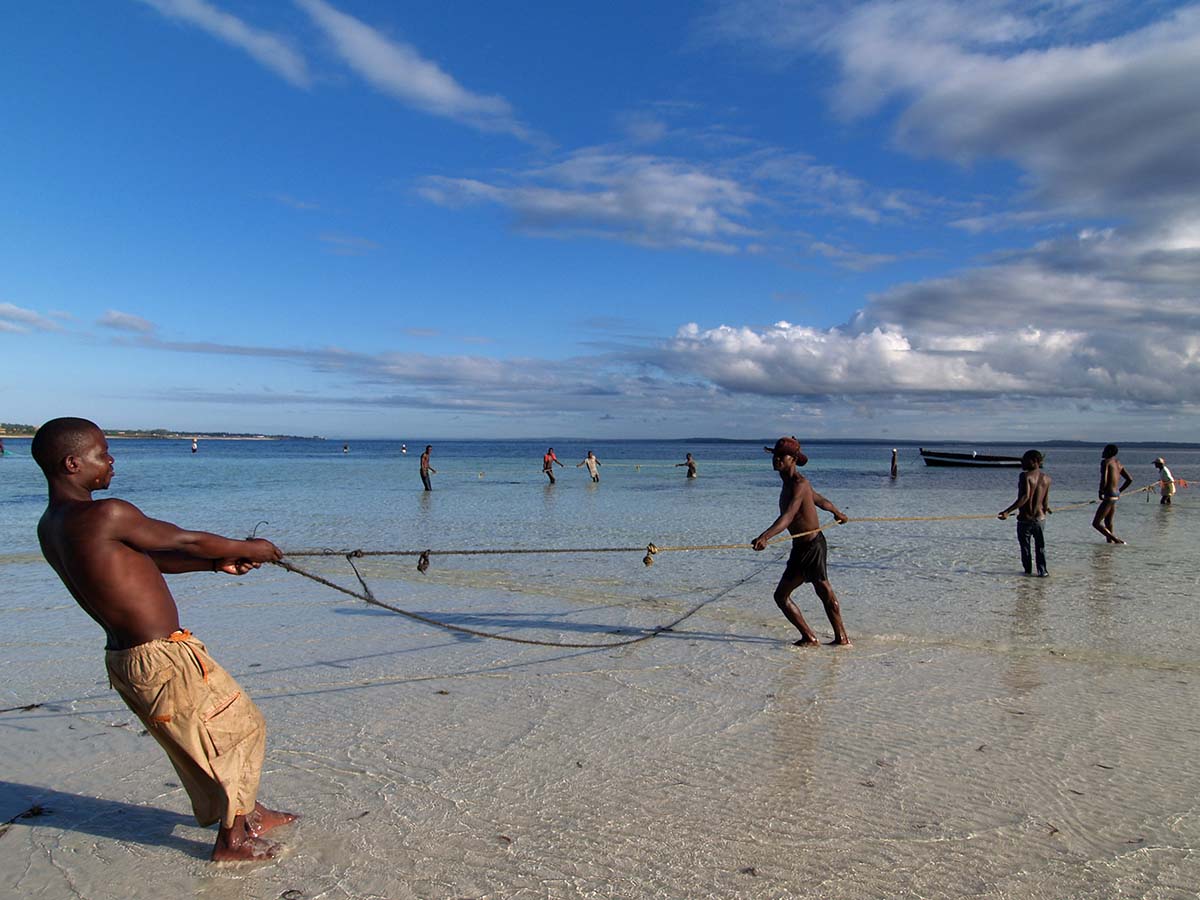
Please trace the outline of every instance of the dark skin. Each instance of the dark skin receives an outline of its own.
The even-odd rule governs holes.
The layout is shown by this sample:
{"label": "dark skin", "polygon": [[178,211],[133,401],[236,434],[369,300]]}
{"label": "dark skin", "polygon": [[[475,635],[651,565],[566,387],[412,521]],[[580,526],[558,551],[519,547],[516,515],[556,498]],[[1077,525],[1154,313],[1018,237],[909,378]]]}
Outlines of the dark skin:
{"label": "dark skin", "polygon": [[1023,462],[1023,470],[1019,478],[1017,499],[1009,506],[998,514],[998,519],[1005,520],[1012,511],[1017,510],[1019,520],[1033,522],[1052,512],[1048,504],[1048,495],[1051,482],[1050,476],[1044,473],[1036,462],[1031,460],[1027,463]]}
{"label": "dark skin", "polygon": [[553,464],[557,464],[561,467],[565,467],[562,463],[558,461],[553,449],[551,447],[544,456],[543,465],[543,471],[548,477],[551,484],[555,483],[556,481],[553,471]]}
{"label": "dark skin", "polygon": [[[262,564],[282,559],[282,552],[268,540],[258,539],[240,541],[205,532],[191,531],[146,516],[135,506],[118,498],[94,500],[91,493],[108,488],[114,475],[113,460],[103,433],[93,428],[76,452],[66,455],[48,475],[49,503],[36,529],[43,554],[82,609],[104,629],[108,649],[124,649],[167,637],[180,629],[178,610],[163,575],[200,571],[218,571],[241,576]],[[267,831],[296,820],[295,814],[272,810],[257,802],[252,813],[238,816],[231,827],[221,826],[212,853],[213,861],[247,861],[274,857],[278,846],[261,838]]]}
{"label": "dark skin", "polygon": [[1116,456],[1102,459],[1100,466],[1099,505],[1093,519],[1092,527],[1106,537],[1106,543],[1125,544],[1124,540],[1118,538],[1113,531],[1116,505],[1116,500],[1105,496],[1114,492],[1120,494],[1132,484],[1132,478]]}
{"label": "dark skin", "polygon": [[[437,474],[437,470],[430,465],[431,446],[427,446],[420,458],[420,471],[423,481],[427,479],[429,474]],[[427,483],[424,488],[429,491],[430,487]]]}
{"label": "dark skin", "polygon": [[[770,539],[786,530],[793,535],[807,535],[794,540],[799,541],[811,541],[820,530],[817,508],[832,513],[840,525],[849,519],[831,502],[814,491],[810,483],[798,470],[794,455],[775,453],[772,461],[773,467],[780,475],[783,484],[779,501],[780,515],[768,528],[752,541],[754,551],[764,550]],[[803,647],[817,646],[820,642],[791,598],[793,591],[805,582],[803,578],[793,578],[785,576],[775,588],[774,600],[789,622],[800,631],[802,638],[794,644]],[[839,603],[829,580],[813,582],[814,591],[823,604],[827,616],[834,630],[834,637],[830,645],[852,646],[842,620]]]}
{"label": "dark skin", "polygon": [[686,478],[697,478],[697,466],[690,453],[687,452],[685,462],[676,464],[675,467],[687,466]]}

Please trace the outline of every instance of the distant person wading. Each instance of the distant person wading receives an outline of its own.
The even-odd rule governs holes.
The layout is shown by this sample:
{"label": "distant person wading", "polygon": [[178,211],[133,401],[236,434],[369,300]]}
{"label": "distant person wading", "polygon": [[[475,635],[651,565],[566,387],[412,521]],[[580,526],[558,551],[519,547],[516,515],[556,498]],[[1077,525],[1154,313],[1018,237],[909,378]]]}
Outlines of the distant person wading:
{"label": "distant person wading", "polygon": [[1037,575],[1042,578],[1048,575],[1045,552],[1044,527],[1045,516],[1052,513],[1049,504],[1050,476],[1041,471],[1043,456],[1038,450],[1030,449],[1022,457],[1022,472],[1018,480],[1018,495],[1012,504],[998,513],[998,518],[1004,520],[1014,510],[1018,511],[1017,534],[1023,569],[1026,575],[1032,575],[1035,558]]}
{"label": "distant person wading", "polygon": [[561,467],[565,467],[557,458],[553,447],[549,447],[543,458],[543,471],[548,477],[550,484],[556,483],[556,479],[553,470],[553,465],[557,464]]}
{"label": "distant person wading", "polygon": [[430,457],[432,449],[432,445],[427,445],[420,458],[420,476],[423,484],[424,490],[428,492],[432,490],[430,474],[437,474],[437,470],[430,465]]}
{"label": "distant person wading", "polygon": [[1116,507],[1122,492],[1132,484],[1132,478],[1118,459],[1119,448],[1113,444],[1109,444],[1103,449],[1100,467],[1100,480],[1098,494],[1100,502],[1091,525],[1104,536],[1109,544],[1123,544],[1126,542],[1115,536],[1113,529]]}
{"label": "distant person wading", "polygon": [[591,477],[592,483],[599,483],[600,479],[598,468],[601,463],[595,456],[593,451],[589,450],[584,460],[577,464],[576,468],[586,466]]}
{"label": "distant person wading", "polygon": [[1153,464],[1159,472],[1159,477],[1160,505],[1171,505],[1173,496],[1176,492],[1176,485],[1175,480],[1170,470],[1166,465],[1165,460],[1161,457],[1154,459]]}
{"label": "distant person wading", "polygon": [[686,478],[693,479],[697,477],[697,466],[690,452],[685,454],[685,461],[681,463],[676,463],[675,467],[685,466],[687,470],[686,473]]}

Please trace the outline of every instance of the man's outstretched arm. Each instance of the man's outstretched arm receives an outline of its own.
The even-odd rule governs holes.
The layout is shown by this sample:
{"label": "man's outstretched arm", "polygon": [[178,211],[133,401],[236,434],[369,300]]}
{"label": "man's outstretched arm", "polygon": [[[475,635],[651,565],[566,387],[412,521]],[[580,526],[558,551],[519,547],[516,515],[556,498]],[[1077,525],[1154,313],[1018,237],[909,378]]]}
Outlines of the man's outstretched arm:
{"label": "man's outstretched arm", "polygon": [[1030,494],[1027,474],[1023,471],[1019,477],[1018,492],[1017,499],[1005,509],[998,513],[998,519],[1006,519],[1009,513],[1020,508],[1030,500]]}
{"label": "man's outstretched arm", "polygon": [[282,552],[272,543],[264,539],[237,540],[206,532],[185,530],[171,523],[148,517],[135,506],[124,501],[112,499],[104,501],[104,526],[109,536],[151,556],[161,571],[169,574],[210,569],[225,568],[238,561],[254,564],[282,559]]}
{"label": "man's outstretched arm", "polygon": [[801,490],[796,490],[789,505],[772,524],[751,542],[752,548],[757,551],[763,550],[771,538],[783,532],[791,523],[799,513],[802,507],[804,499]]}

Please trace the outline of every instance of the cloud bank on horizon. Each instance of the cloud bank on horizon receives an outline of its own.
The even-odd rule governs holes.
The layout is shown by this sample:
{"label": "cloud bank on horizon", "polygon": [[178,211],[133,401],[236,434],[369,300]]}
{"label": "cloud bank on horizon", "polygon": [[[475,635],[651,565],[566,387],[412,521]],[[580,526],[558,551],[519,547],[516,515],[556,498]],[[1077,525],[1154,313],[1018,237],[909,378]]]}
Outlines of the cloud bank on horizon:
{"label": "cloud bank on horizon", "polygon": [[[113,408],[191,405],[211,417],[267,417],[278,429],[302,415],[330,430],[390,432],[432,422],[431,433],[584,434],[601,427],[623,437],[772,432],[804,418],[813,432],[848,435],[1118,438],[1148,430],[1176,440],[1200,440],[1190,418],[1200,400],[1200,115],[1190,86],[1200,84],[1200,5],[912,0],[858,3],[753,0],[713,3],[677,30],[672,58],[623,77],[604,67],[605,53],[640,61],[636,9],[592,39],[599,60],[545,43],[548,34],[585,37],[587,23],[560,9],[525,43],[520,22],[502,34],[432,18],[409,23],[388,4],[296,0],[267,24],[245,21],[234,7],[205,0],[139,0],[215,67],[242,53],[281,105],[313,116],[325,129],[310,147],[270,143],[288,176],[256,193],[291,218],[277,233],[309,245],[296,251],[294,295],[271,287],[289,274],[285,262],[249,261],[250,298],[289,324],[248,340],[242,328],[205,330],[164,297],[174,288],[168,273],[143,281],[129,275],[126,296],[66,297],[30,278],[1,288],[0,341],[95,347],[204,375],[162,390],[125,388]],[[340,331],[293,311],[331,308],[360,324]],[[755,109],[748,98],[770,84],[778,104]],[[731,71],[747,83],[746,93],[726,87]],[[53,387],[36,408],[55,414]],[[379,428],[380,409],[395,417],[396,428]],[[602,105],[612,89],[640,91]],[[223,266],[223,248],[198,246]],[[504,68],[514,58],[538,72]],[[407,284],[402,304],[388,285]]]}

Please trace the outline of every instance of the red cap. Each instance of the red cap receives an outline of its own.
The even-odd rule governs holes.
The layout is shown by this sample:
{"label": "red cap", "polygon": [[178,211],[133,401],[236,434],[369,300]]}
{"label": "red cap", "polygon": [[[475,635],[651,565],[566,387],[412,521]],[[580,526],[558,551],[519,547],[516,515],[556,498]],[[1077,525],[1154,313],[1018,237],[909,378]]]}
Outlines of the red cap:
{"label": "red cap", "polygon": [[769,447],[763,447],[767,452],[771,452],[774,455],[790,455],[795,459],[798,466],[803,466],[807,463],[808,458],[801,450],[800,444],[794,436],[788,437],[785,436],[778,439],[773,448]]}

